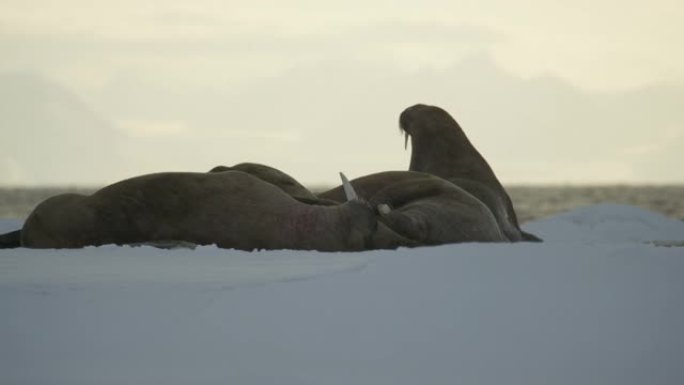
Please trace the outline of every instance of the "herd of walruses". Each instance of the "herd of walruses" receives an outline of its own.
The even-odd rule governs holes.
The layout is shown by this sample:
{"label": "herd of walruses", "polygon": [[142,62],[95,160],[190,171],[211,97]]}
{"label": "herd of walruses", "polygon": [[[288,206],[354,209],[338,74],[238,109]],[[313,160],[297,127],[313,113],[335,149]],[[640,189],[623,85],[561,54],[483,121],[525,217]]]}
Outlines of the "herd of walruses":
{"label": "herd of walruses", "polygon": [[470,142],[457,122],[444,110],[439,107],[417,104],[401,112],[399,123],[406,140],[411,139],[412,151],[409,170],[380,172],[348,181],[342,176],[344,185],[315,195],[292,177],[272,167],[253,163],[242,163],[231,167],[219,166],[206,173],[176,172],[157,173],[130,178],[105,187],[90,195],[62,194],[43,201],[31,212],[21,229],[0,236],[0,248],[77,248],[107,244],[134,245],[215,244],[219,247],[247,250],[260,249],[293,249],[331,251],[356,251],[445,244],[463,242],[499,242],[542,241],[537,237],[521,230],[510,198],[486,161]]}

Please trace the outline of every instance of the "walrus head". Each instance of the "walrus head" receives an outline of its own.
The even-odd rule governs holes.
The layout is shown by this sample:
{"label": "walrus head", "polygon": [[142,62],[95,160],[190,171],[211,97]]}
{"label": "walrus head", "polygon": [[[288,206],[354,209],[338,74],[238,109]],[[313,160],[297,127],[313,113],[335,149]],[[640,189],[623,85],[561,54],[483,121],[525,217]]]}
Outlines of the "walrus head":
{"label": "walrus head", "polygon": [[445,178],[452,177],[454,172],[466,172],[475,176],[487,174],[487,178],[493,177],[493,173],[484,159],[469,141],[461,127],[451,115],[440,107],[418,104],[407,108],[400,114],[399,121],[400,130],[405,136],[405,148],[410,136],[412,145],[412,153],[410,170],[430,173]]}
{"label": "walrus head", "polygon": [[455,119],[447,112],[440,107],[421,104],[417,104],[407,108],[400,114],[399,121],[400,131],[405,135],[405,148],[407,148],[409,136],[412,140],[412,144],[416,144],[415,141],[423,141],[422,139],[433,141],[437,139],[441,141],[447,141],[449,146],[453,146],[457,145],[464,149],[473,148],[462,129]]}

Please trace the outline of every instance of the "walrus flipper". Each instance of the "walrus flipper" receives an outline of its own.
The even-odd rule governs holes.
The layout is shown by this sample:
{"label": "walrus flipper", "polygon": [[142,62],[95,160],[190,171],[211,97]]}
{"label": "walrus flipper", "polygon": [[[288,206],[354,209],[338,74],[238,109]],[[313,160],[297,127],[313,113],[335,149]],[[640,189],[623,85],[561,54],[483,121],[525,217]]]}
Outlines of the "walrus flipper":
{"label": "walrus flipper", "polygon": [[387,227],[401,236],[406,238],[411,241],[416,242],[415,246],[431,244],[434,242],[427,242],[427,230],[425,221],[420,218],[398,211],[393,210],[379,217],[380,222],[387,226]]}
{"label": "walrus flipper", "polygon": [[4,249],[17,248],[21,247],[21,230],[18,230],[11,232],[0,235],[0,249]]}
{"label": "walrus flipper", "polygon": [[374,207],[378,207],[384,205],[394,208],[405,205],[409,202],[441,194],[449,189],[461,189],[438,177],[427,176],[408,179],[388,185],[377,192],[372,196],[369,202]]}
{"label": "walrus flipper", "polygon": [[521,230],[522,239],[525,241],[530,242],[545,242],[541,238],[535,235]]}

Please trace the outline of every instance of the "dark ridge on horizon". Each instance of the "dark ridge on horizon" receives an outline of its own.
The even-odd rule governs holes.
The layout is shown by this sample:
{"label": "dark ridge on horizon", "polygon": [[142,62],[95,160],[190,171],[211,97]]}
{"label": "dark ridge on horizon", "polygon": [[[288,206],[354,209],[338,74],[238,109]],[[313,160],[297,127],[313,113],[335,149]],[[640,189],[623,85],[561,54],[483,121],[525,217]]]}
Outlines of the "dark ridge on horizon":
{"label": "dark ridge on horizon", "polygon": [[[520,221],[525,222],[546,217],[582,206],[604,203],[612,203],[636,206],[684,221],[684,184],[660,185],[629,185],[625,184],[607,185],[523,185],[513,184],[506,188],[513,202]],[[98,189],[97,187],[31,187],[0,187],[0,218],[15,219],[25,218],[36,205],[43,200],[60,193],[69,192],[88,194]],[[316,193],[329,189],[325,186],[315,186],[310,189]]]}

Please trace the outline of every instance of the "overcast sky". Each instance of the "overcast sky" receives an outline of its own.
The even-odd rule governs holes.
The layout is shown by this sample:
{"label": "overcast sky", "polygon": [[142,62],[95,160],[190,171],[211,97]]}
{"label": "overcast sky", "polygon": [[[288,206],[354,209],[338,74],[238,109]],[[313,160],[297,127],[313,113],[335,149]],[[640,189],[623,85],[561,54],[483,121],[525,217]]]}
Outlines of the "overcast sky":
{"label": "overcast sky", "polygon": [[253,161],[279,167],[307,184],[336,183],[337,170],[354,177],[376,171],[407,168],[409,156],[397,131],[398,114],[406,107],[417,102],[440,105],[452,113],[504,183],[684,183],[684,155],[684,50],[680,49],[684,28],[684,7],[679,0],[505,1],[287,1],[146,1],[4,0],[0,2],[0,122],[4,140],[0,142],[0,185],[98,184],[148,172],[174,170],[204,171],[216,165]]}

